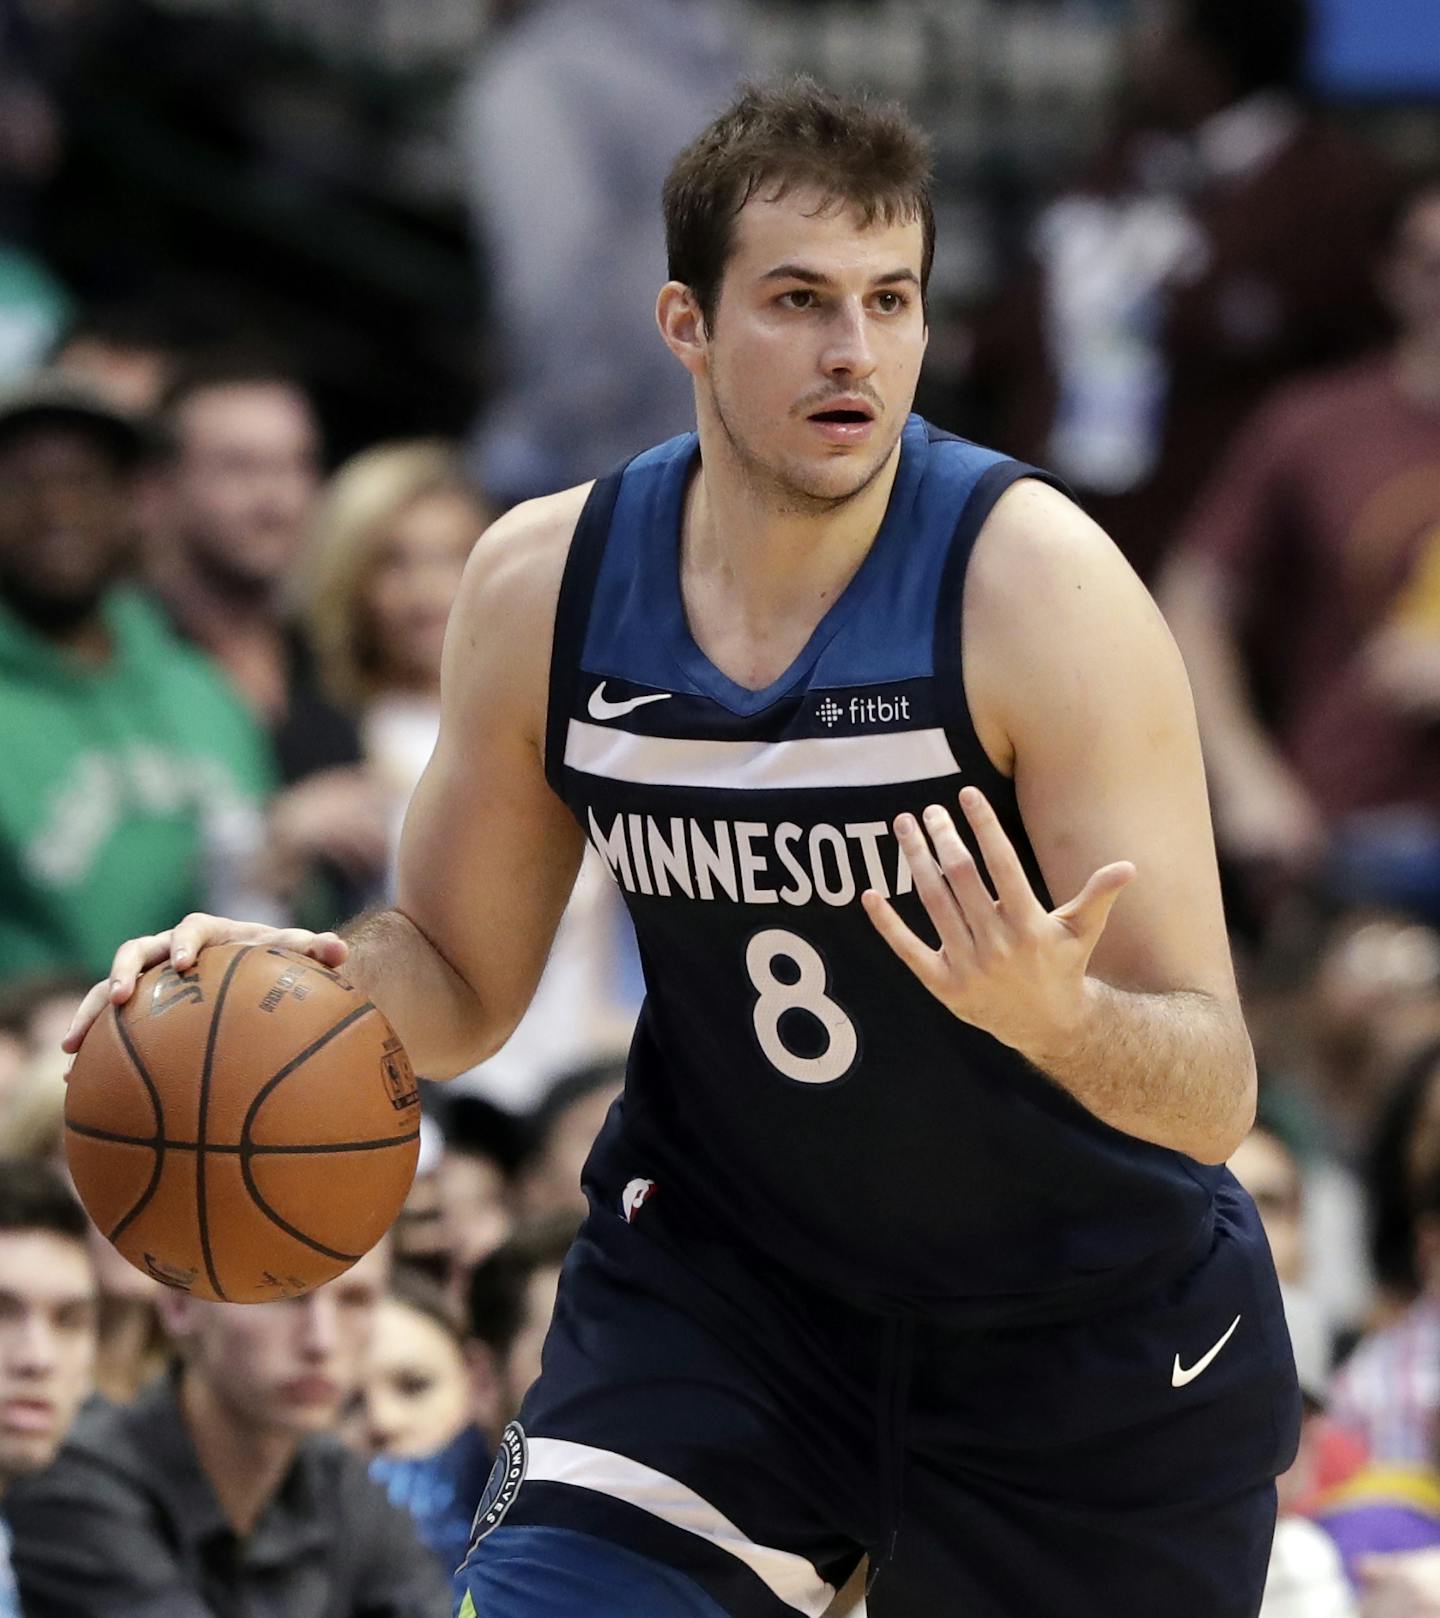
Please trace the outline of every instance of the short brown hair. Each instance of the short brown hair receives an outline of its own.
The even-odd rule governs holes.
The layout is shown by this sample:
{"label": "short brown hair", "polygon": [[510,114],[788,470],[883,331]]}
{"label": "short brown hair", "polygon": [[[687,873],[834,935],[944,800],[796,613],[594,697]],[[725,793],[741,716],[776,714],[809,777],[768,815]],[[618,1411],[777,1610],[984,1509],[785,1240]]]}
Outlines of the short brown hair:
{"label": "short brown hair", "polygon": [[670,278],[691,288],[708,326],[713,324],[723,275],[733,249],[734,220],[746,203],[762,190],[773,200],[798,187],[818,191],[827,204],[844,204],[856,210],[866,226],[878,218],[888,225],[917,219],[923,227],[922,295],[928,284],[935,246],[930,143],[899,105],[840,95],[801,75],[777,87],[751,86],[678,156],[666,181],[663,198]]}

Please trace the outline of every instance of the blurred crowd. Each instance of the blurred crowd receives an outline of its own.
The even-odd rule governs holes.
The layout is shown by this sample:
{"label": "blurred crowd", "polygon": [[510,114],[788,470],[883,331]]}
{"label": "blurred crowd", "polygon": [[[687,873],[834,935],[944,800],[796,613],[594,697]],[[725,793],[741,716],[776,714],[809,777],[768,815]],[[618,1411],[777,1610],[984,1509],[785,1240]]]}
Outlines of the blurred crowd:
{"label": "blurred crowd", "polygon": [[[664,265],[656,195],[667,163],[759,55],[744,7],[699,0],[496,0],[448,96],[445,140],[474,251],[473,292],[461,295],[423,232],[358,223],[299,108],[314,62],[256,94],[245,132],[205,89],[256,55],[241,8],[170,7],[151,0],[0,0],[0,1618],[81,1618],[111,1612],[442,1615],[500,1433],[536,1372],[561,1261],[583,1215],[583,1159],[618,1090],[642,986],[632,938],[608,875],[586,864],[530,1015],[494,1060],[425,1096],[420,1172],[393,1235],[342,1279],[304,1299],[250,1308],[195,1303],[130,1269],[79,1214],[65,1183],[62,1032],[117,943],[200,909],[324,928],[390,897],[405,807],[437,735],[446,616],[474,538],[508,504],[590,476],[689,423],[688,385],[649,330]],[[1047,0],[1105,30],[1123,64],[1102,133],[1025,203],[992,297],[933,304],[936,368],[922,402],[939,424],[1058,471],[1150,583],[1188,662],[1206,754],[1232,934],[1261,1072],[1260,1122],[1231,1165],[1261,1209],[1280,1273],[1308,1412],[1300,1461],[1285,1480],[1265,1618],[1418,1618],[1440,1614],[1440,167],[1440,113],[1425,107],[1388,142],[1307,90],[1313,16],[1304,0]],[[164,113],[194,122],[194,153],[171,153],[171,190],[129,197],[135,228],[96,175],[154,155]],[[375,109],[346,149],[397,193],[426,190],[413,132],[405,163]],[[312,234],[288,237],[305,303],[278,299],[276,211],[309,214]],[[327,252],[344,242],[378,280],[326,295]],[[230,202],[252,208],[253,241],[219,229]],[[944,190],[942,221],[975,200]]]}

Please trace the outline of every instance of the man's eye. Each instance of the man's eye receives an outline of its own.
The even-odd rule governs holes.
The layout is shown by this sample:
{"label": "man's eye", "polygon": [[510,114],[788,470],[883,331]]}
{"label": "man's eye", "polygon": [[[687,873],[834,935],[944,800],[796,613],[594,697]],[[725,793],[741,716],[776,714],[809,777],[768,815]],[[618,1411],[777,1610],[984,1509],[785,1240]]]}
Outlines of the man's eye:
{"label": "man's eye", "polygon": [[812,290],[805,288],[791,290],[781,295],[780,302],[787,307],[797,309],[810,308],[813,304],[815,295]]}
{"label": "man's eye", "polygon": [[905,307],[907,301],[903,294],[893,291],[884,291],[877,295],[877,302],[884,313],[897,313]]}

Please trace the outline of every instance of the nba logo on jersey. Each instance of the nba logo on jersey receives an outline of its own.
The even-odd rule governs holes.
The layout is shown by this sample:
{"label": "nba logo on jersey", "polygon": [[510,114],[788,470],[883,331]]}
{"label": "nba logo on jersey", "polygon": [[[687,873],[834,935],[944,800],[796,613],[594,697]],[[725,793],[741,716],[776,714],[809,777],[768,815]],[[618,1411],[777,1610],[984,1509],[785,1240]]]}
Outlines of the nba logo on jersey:
{"label": "nba logo on jersey", "polygon": [[653,1195],[656,1189],[655,1181],[636,1177],[625,1186],[622,1196],[622,1213],[627,1223],[632,1223],[641,1206]]}

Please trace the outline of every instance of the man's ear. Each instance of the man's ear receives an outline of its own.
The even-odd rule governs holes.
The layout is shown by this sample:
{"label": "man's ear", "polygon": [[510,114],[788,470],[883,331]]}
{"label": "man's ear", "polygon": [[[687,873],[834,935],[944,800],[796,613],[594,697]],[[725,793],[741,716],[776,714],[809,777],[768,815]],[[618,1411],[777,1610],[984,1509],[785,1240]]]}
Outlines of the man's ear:
{"label": "man's ear", "polygon": [[656,317],[661,334],[666,344],[692,376],[698,377],[704,373],[708,362],[708,334],[702,312],[692,290],[681,282],[670,281],[663,286],[657,298]]}

